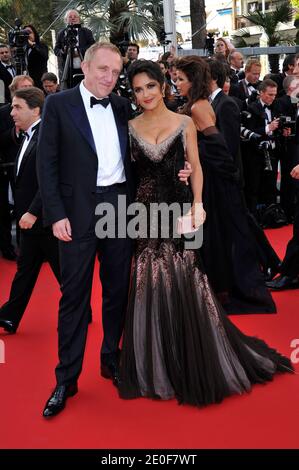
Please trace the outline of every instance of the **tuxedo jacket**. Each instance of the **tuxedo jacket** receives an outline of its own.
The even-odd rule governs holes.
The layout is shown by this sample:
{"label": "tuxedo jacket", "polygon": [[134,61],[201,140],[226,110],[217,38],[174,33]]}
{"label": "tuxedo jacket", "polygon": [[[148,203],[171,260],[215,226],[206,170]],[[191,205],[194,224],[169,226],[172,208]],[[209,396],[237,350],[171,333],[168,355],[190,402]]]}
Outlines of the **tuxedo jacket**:
{"label": "tuxedo jacket", "polygon": [[27,60],[28,72],[30,76],[34,81],[34,85],[42,89],[42,85],[41,78],[44,73],[47,72],[48,52],[48,46],[41,42],[35,45],[31,50],[30,54],[28,54],[29,48],[27,51]]}
{"label": "tuxedo jacket", "polygon": [[[72,89],[48,96],[45,104],[39,137],[37,166],[44,212],[44,225],[50,225],[67,217],[71,222],[73,238],[85,235],[94,219],[96,200],[96,190],[98,166],[98,159],[91,129],[78,85]],[[128,121],[131,117],[131,106],[129,100],[111,93],[111,104],[117,128],[121,152],[126,178],[129,201],[133,200],[135,187],[131,164],[128,134]]]}
{"label": "tuxedo jacket", "polygon": [[[93,44],[95,43],[92,32],[89,28],[82,27],[78,29],[79,49],[81,53],[83,58],[87,49]],[[66,47],[66,34],[67,28],[63,28],[65,29],[59,31],[57,38],[56,44],[54,50],[55,55],[62,57],[65,62],[66,56],[64,50],[65,45]]]}
{"label": "tuxedo jacket", "polygon": [[19,170],[17,175],[17,170],[20,152],[22,148],[22,144],[16,159],[15,168],[15,195],[14,193],[16,219],[18,224],[21,217],[27,212],[29,212],[37,217],[37,219],[31,230],[27,230],[26,233],[44,233],[45,229],[43,228],[42,217],[42,203],[39,190],[36,167],[36,157],[38,137],[38,127],[34,133],[26,150],[23,156]]}
{"label": "tuxedo jacket", "polygon": [[10,92],[9,90],[9,86],[11,83],[13,79],[12,75],[8,72],[5,66],[0,62],[0,81],[1,79],[4,83],[5,93],[5,98],[6,102],[10,102],[11,100]]}
{"label": "tuxedo jacket", "polygon": [[[238,98],[242,100],[243,101],[250,97],[246,83],[245,78],[241,80],[240,80],[237,86],[237,88]],[[258,83],[256,84],[256,88],[257,90],[258,86],[261,82],[262,81],[258,81]]]}
{"label": "tuxedo jacket", "polygon": [[228,96],[222,91],[220,91],[212,102],[212,106],[216,115],[216,126],[223,136],[225,140],[228,149],[237,167],[241,170],[240,143],[240,110],[234,99]]}
{"label": "tuxedo jacket", "polygon": [[[246,121],[246,128],[247,128],[261,135],[265,141],[266,140],[270,139],[265,132],[265,121],[267,116],[261,102],[258,100],[248,105],[248,112],[252,115]],[[276,116],[274,106],[271,110],[271,121]]]}
{"label": "tuxedo jacket", "polygon": [[21,143],[21,139],[16,136],[15,131],[15,127],[14,122],[10,114],[12,109],[10,103],[0,107],[0,159],[5,163],[14,163]]}

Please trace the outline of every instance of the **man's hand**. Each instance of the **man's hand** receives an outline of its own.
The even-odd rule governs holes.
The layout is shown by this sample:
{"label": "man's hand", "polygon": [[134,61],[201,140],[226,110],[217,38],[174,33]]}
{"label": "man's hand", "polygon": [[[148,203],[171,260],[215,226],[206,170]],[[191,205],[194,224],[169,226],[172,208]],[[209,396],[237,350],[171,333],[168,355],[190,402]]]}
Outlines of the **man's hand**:
{"label": "man's hand", "polygon": [[290,173],[291,176],[296,179],[299,179],[299,165],[296,165],[292,170]]}
{"label": "man's hand", "polygon": [[180,181],[185,183],[186,185],[190,184],[188,182],[188,179],[192,173],[192,168],[190,163],[186,161],[183,169],[179,171],[178,176]]}
{"label": "man's hand", "polygon": [[268,124],[268,127],[269,131],[273,132],[274,131],[278,128],[279,124],[279,118],[275,118],[272,122]]}
{"label": "man's hand", "polygon": [[59,240],[67,242],[72,241],[71,237],[72,233],[71,226],[68,218],[65,218],[53,224],[52,225],[53,232],[54,236],[58,238]]}
{"label": "man's hand", "polygon": [[21,229],[31,229],[37,219],[37,217],[32,214],[31,214],[28,212],[26,212],[21,218],[19,222],[19,225]]}

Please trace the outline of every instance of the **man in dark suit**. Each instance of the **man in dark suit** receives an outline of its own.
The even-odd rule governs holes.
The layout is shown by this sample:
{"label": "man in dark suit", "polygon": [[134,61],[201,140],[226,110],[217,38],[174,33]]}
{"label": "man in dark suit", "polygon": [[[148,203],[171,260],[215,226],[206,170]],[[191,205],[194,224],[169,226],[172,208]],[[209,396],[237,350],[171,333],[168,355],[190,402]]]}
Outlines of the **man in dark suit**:
{"label": "man in dark suit", "polygon": [[212,59],[209,63],[211,74],[211,90],[210,101],[216,116],[216,126],[223,136],[230,154],[233,159],[235,164],[239,171],[241,178],[242,172],[242,165],[240,153],[240,111],[238,106],[235,101],[224,93],[222,89],[226,80],[228,69],[220,61]]}
{"label": "man in dark suit", "polygon": [[277,74],[270,74],[269,78],[276,82],[278,87],[278,96],[282,96],[286,93],[285,92],[283,84],[284,79],[293,75],[294,68],[295,64],[295,54],[288,54],[285,58],[282,65],[282,72]]}
{"label": "man in dark suit", "polygon": [[232,90],[235,95],[243,101],[250,102],[253,94],[253,97],[256,93],[256,90],[261,82],[259,79],[261,71],[261,64],[258,59],[248,59],[245,66],[245,78],[239,81],[238,85],[236,89]]}
{"label": "man in dark suit", "polygon": [[106,203],[112,205],[118,215],[118,196],[127,196],[127,202],[133,201],[134,185],[130,160],[128,136],[128,121],[131,111],[130,102],[124,98],[111,94],[123,65],[121,55],[116,47],[108,43],[96,43],[89,49],[82,64],[85,80],[77,88],[49,96],[46,102],[39,140],[38,157],[38,171],[46,226],[52,226],[54,235],[59,239],[62,275],[62,297],[60,302],[58,332],[59,338],[59,363],[56,369],[57,386],[47,403],[43,413],[45,417],[56,415],[64,408],[67,397],[74,395],[77,391],[77,381],[81,371],[86,340],[88,319],[87,313],[91,292],[94,262],[97,252],[100,260],[100,274],[103,300],[102,309],[104,336],[101,351],[101,372],[103,377],[112,379],[115,385],[119,383],[118,361],[120,341],[127,301],[131,258],[131,241],[127,238],[97,238],[95,231],[96,220],[95,211],[98,204]]}
{"label": "man in dark suit", "polygon": [[[267,283],[267,287],[276,291],[299,288],[299,163],[291,170],[291,176],[295,181],[296,200],[295,209],[295,213],[293,229],[293,237],[288,243],[285,256],[282,262],[279,276],[273,280]],[[299,144],[297,144],[297,150],[299,153]]]}
{"label": "man in dark suit", "polygon": [[[247,107],[250,116],[246,121],[246,128],[261,136],[258,142],[250,140],[247,144],[246,148],[242,155],[243,159],[245,184],[245,193],[248,207],[252,214],[257,214],[257,204],[262,203],[268,205],[275,203],[277,194],[276,189],[277,174],[279,155],[279,143],[275,135],[279,125],[279,121],[276,117],[272,108],[272,104],[277,94],[277,85],[274,81],[267,79],[262,82],[259,87],[260,94],[258,99]],[[261,147],[260,142],[267,151],[271,159],[272,171],[270,168],[266,169],[264,151]]]}
{"label": "man in dark suit", "polygon": [[[15,124],[11,116],[11,104],[8,103],[0,108],[0,196],[0,249],[4,258],[11,260],[16,260],[16,254],[12,242],[11,229],[12,229],[9,200],[9,184],[11,188],[13,195],[15,182],[14,165],[21,141],[20,129],[16,128]],[[17,89],[32,87],[33,83],[32,79],[27,75],[15,76],[9,87],[12,97]]]}
{"label": "man in dark suit", "polygon": [[289,75],[284,78],[283,84],[284,94],[274,102],[275,116],[285,116],[293,122],[292,127],[292,134],[286,138],[281,136],[280,140],[281,146],[280,156],[281,168],[280,197],[280,203],[284,210],[290,222],[292,222],[294,214],[294,201],[295,197],[294,190],[298,182],[291,177],[290,172],[299,162],[298,150],[299,134],[298,106],[299,82],[299,78],[294,75]]}
{"label": "man in dark suit", "polygon": [[53,272],[60,283],[60,273],[58,249],[58,244],[50,229],[44,228],[42,222],[42,203],[39,191],[36,170],[36,152],[41,110],[44,102],[44,95],[41,90],[32,87],[18,90],[14,94],[11,114],[17,127],[25,132],[25,136],[16,160],[15,171],[15,204],[16,220],[21,230],[20,239],[20,252],[17,265],[17,272],[12,283],[9,300],[0,308],[0,325],[6,332],[15,333],[29,301],[44,259],[48,259]]}
{"label": "man in dark suit", "polygon": [[[54,48],[54,54],[58,57],[60,80],[61,81],[65,66],[67,57],[69,40],[68,42],[68,35],[76,35],[75,43],[71,42],[74,47],[73,52],[73,65],[71,63],[73,74],[82,74],[81,63],[84,57],[86,51],[95,41],[91,30],[85,27],[81,27],[79,11],[73,10],[66,11],[65,20],[67,27],[58,32],[56,44]],[[70,77],[67,75],[68,85],[70,85]]]}
{"label": "man in dark suit", "polygon": [[1,44],[0,47],[0,80],[2,80],[4,84],[5,90],[5,101],[10,103],[11,99],[9,88],[9,84],[10,85],[16,73],[15,69],[11,62],[11,54],[10,49],[7,45]]}

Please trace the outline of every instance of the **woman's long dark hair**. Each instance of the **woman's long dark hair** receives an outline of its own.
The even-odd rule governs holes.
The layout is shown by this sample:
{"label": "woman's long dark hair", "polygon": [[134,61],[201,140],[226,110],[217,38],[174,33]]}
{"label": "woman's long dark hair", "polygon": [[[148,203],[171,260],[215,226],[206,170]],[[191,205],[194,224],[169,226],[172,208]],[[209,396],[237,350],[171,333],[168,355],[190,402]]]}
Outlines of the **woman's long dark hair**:
{"label": "woman's long dark hair", "polygon": [[144,73],[150,78],[158,82],[162,91],[163,85],[165,88],[165,94],[166,100],[171,100],[170,93],[170,88],[165,81],[165,77],[161,70],[159,64],[150,60],[140,59],[135,61],[129,66],[128,71],[128,78],[132,89],[133,87],[133,80],[135,76],[139,74]]}
{"label": "woman's long dark hair", "polygon": [[188,115],[191,115],[191,108],[193,104],[197,101],[201,99],[207,99],[211,93],[210,86],[211,80],[211,76],[209,66],[204,59],[194,55],[185,56],[177,60],[176,63],[177,70],[181,70],[185,74],[192,85],[189,91],[188,96],[188,102],[183,108],[181,112]]}
{"label": "woman's long dark hair", "polygon": [[28,24],[22,28],[25,29],[28,27],[33,31],[35,38],[35,42],[36,44],[40,44],[41,41],[40,38],[39,34],[34,26],[30,24]]}

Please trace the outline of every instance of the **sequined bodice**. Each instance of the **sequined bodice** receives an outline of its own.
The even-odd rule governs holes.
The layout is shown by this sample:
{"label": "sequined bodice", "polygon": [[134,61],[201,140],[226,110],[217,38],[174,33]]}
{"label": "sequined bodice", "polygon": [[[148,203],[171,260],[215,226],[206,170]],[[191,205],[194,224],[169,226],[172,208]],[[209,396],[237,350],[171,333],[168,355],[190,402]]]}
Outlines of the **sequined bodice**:
{"label": "sequined bodice", "polygon": [[178,128],[168,137],[158,144],[151,144],[138,135],[133,127],[129,126],[132,160],[136,167],[139,184],[137,190],[137,201],[145,204],[153,202],[164,202],[168,203],[175,202],[189,202],[191,197],[190,188],[178,180],[178,171],[184,167],[185,159],[185,136],[186,120],[184,119]]}

